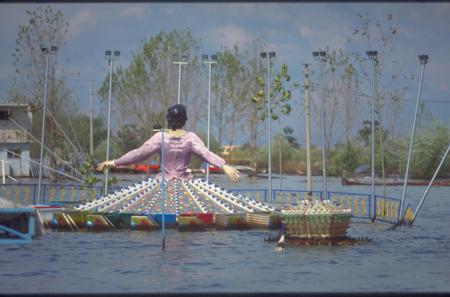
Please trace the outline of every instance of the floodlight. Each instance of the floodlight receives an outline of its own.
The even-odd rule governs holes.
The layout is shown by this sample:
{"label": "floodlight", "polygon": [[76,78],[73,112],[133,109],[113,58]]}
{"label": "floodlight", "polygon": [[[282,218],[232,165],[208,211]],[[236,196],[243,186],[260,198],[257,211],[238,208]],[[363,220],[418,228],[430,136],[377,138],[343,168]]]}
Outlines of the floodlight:
{"label": "floodlight", "polygon": [[428,58],[429,60],[429,56],[425,54],[421,54],[423,55],[418,55],[419,60],[421,65],[423,65],[427,64]]}

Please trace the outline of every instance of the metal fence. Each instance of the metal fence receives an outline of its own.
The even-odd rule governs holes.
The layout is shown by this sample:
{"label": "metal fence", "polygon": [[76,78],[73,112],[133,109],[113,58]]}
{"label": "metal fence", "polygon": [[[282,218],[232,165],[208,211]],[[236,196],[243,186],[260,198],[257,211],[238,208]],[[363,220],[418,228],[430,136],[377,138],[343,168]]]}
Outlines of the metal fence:
{"label": "metal fence", "polygon": [[[38,204],[59,203],[76,204],[96,199],[102,196],[104,188],[99,186],[89,187],[83,187],[79,185],[47,184],[41,184],[41,201],[37,201],[38,195],[38,184],[2,184],[0,187],[0,196],[6,199],[22,205]],[[111,192],[121,188],[119,187],[112,187]]]}
{"label": "metal fence", "polygon": [[[104,188],[99,186],[89,187],[83,187],[79,185],[47,184],[42,184],[41,191],[41,201],[37,201],[37,184],[4,184],[0,186],[0,196],[6,199],[22,205],[55,203],[74,204],[74,205],[97,199],[103,195]],[[400,202],[401,200],[397,198],[375,195],[375,210],[371,209],[372,202],[370,194],[340,192],[328,192],[324,195],[323,191],[313,191],[312,196],[320,200],[327,199],[333,201],[338,205],[352,210],[352,214],[354,218],[368,220],[372,218],[379,221],[390,223],[395,223],[399,220]],[[265,202],[280,207],[293,206],[298,205],[300,200],[304,200],[309,191],[295,190],[282,190],[274,189],[270,196],[267,189],[232,189],[231,192],[240,193],[259,202]],[[120,189],[120,187],[110,187],[110,193]]]}

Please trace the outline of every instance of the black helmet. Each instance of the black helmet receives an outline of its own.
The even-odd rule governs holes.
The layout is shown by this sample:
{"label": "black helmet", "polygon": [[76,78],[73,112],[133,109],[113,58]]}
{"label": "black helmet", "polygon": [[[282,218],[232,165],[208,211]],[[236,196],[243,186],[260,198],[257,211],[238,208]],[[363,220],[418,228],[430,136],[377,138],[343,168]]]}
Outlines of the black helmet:
{"label": "black helmet", "polygon": [[181,128],[185,123],[187,120],[187,115],[186,108],[184,105],[180,104],[176,104],[168,108],[167,116],[168,124],[169,122],[169,127],[172,128],[174,123],[175,125],[176,123],[177,128]]}

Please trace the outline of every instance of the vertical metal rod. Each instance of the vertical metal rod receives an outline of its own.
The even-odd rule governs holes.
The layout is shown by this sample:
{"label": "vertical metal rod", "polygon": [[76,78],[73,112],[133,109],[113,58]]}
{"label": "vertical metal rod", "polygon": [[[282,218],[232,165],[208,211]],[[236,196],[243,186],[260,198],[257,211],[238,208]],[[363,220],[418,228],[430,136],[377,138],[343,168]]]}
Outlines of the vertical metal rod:
{"label": "vertical metal rod", "polygon": [[270,58],[267,59],[268,63],[267,82],[267,86],[268,106],[268,127],[269,131],[268,136],[269,134],[268,151],[268,167],[269,187],[269,196],[271,200],[273,196],[272,193],[272,176],[271,155],[271,137],[272,139],[271,130],[271,105],[270,84]]}
{"label": "vertical metal rod", "polygon": [[46,58],[46,70],[45,75],[44,96],[44,101],[42,115],[42,123],[41,138],[40,157],[39,168],[38,189],[38,193],[36,205],[40,203],[41,196],[42,176],[43,154],[44,150],[43,145],[44,147],[45,129],[45,123],[47,104],[47,91],[48,77],[49,59],[50,53],[46,52],[47,57]]}
{"label": "vertical metal rod", "polygon": [[5,184],[5,160],[0,160],[2,165],[2,183]]}
{"label": "vertical metal rod", "polygon": [[450,143],[446,151],[437,168],[433,176],[428,185],[426,190],[423,195],[415,211],[410,223],[412,225],[417,215],[421,208],[424,201],[427,196],[432,185],[437,175],[446,159],[447,155],[449,154],[450,148]]}
{"label": "vertical metal rod", "polygon": [[281,102],[282,101],[278,100],[278,108],[279,112],[278,123],[280,131],[279,148],[279,174],[280,186],[280,190],[282,190],[282,150],[282,142],[283,138],[282,135],[281,116]]}
{"label": "vertical metal rod", "polygon": [[165,201],[165,177],[164,170],[165,172],[164,161],[164,128],[161,129],[162,136],[161,155],[162,176],[161,186],[162,192],[162,205],[161,209],[162,213],[162,251],[166,250],[165,249],[165,213],[164,215],[165,207],[164,205]]}
{"label": "vertical metal rod", "polygon": [[375,198],[375,111],[376,89],[376,59],[373,59],[373,94],[371,110],[371,197],[373,206],[372,209],[373,211],[371,216],[372,222],[375,220]]}
{"label": "vertical metal rod", "polygon": [[321,119],[322,141],[322,151],[323,181],[323,192],[325,196],[327,192],[326,170],[326,162],[325,141],[325,107],[323,91],[323,59],[321,56],[320,61],[320,71],[321,89],[320,93],[321,101]]}
{"label": "vertical metal rod", "polygon": [[179,71],[178,86],[178,98],[177,103],[180,104],[181,88],[181,65],[182,65],[180,61],[179,66]]}
{"label": "vertical metal rod", "polygon": [[421,63],[422,65],[421,76],[420,80],[418,93],[417,97],[415,110],[412,129],[410,142],[409,147],[407,162],[404,181],[403,189],[402,193],[402,197],[400,205],[400,221],[402,221],[404,216],[403,211],[405,201],[405,197],[407,186],[409,171],[410,160],[411,158],[415,132],[416,122],[419,106],[420,99],[424,73],[426,61],[425,63]]}
{"label": "vertical metal rod", "polygon": [[94,147],[93,142],[93,82],[92,79],[89,83],[89,107],[90,125],[90,155],[93,156]]}
{"label": "vertical metal rod", "polygon": [[[210,149],[210,129],[211,109],[211,63],[208,63],[208,88],[208,114],[207,133],[207,147],[209,151]],[[207,161],[207,167],[206,171],[207,175],[207,182],[209,182],[209,176],[210,172],[209,168],[209,164]]]}
{"label": "vertical metal rod", "polygon": [[311,158],[311,142],[310,119],[309,96],[309,82],[308,78],[309,74],[308,68],[308,64],[304,64],[305,66],[304,74],[305,76],[304,88],[305,96],[305,119],[306,141],[306,150],[307,172],[307,190],[309,195],[312,195],[312,181]]}
{"label": "vertical metal rod", "polygon": [[[111,115],[111,107],[112,87],[112,76],[113,62],[113,58],[109,59],[110,67],[109,91],[108,106],[108,110],[107,131],[107,135],[106,160],[109,160],[109,153],[110,135]],[[108,195],[108,181],[109,169],[107,166],[105,174],[105,195]]]}

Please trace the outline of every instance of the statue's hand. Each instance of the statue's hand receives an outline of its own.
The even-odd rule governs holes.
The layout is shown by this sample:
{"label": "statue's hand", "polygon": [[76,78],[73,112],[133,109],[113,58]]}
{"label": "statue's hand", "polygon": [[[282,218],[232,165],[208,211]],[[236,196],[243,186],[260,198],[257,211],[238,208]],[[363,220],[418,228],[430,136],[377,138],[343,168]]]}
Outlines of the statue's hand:
{"label": "statue's hand", "polygon": [[224,165],[222,168],[227,176],[231,179],[230,180],[236,183],[237,181],[238,183],[240,178],[239,171],[233,167],[228,165]]}
{"label": "statue's hand", "polygon": [[100,172],[103,172],[104,168],[107,167],[113,167],[114,165],[113,161],[106,161],[99,163],[97,166],[96,170]]}

